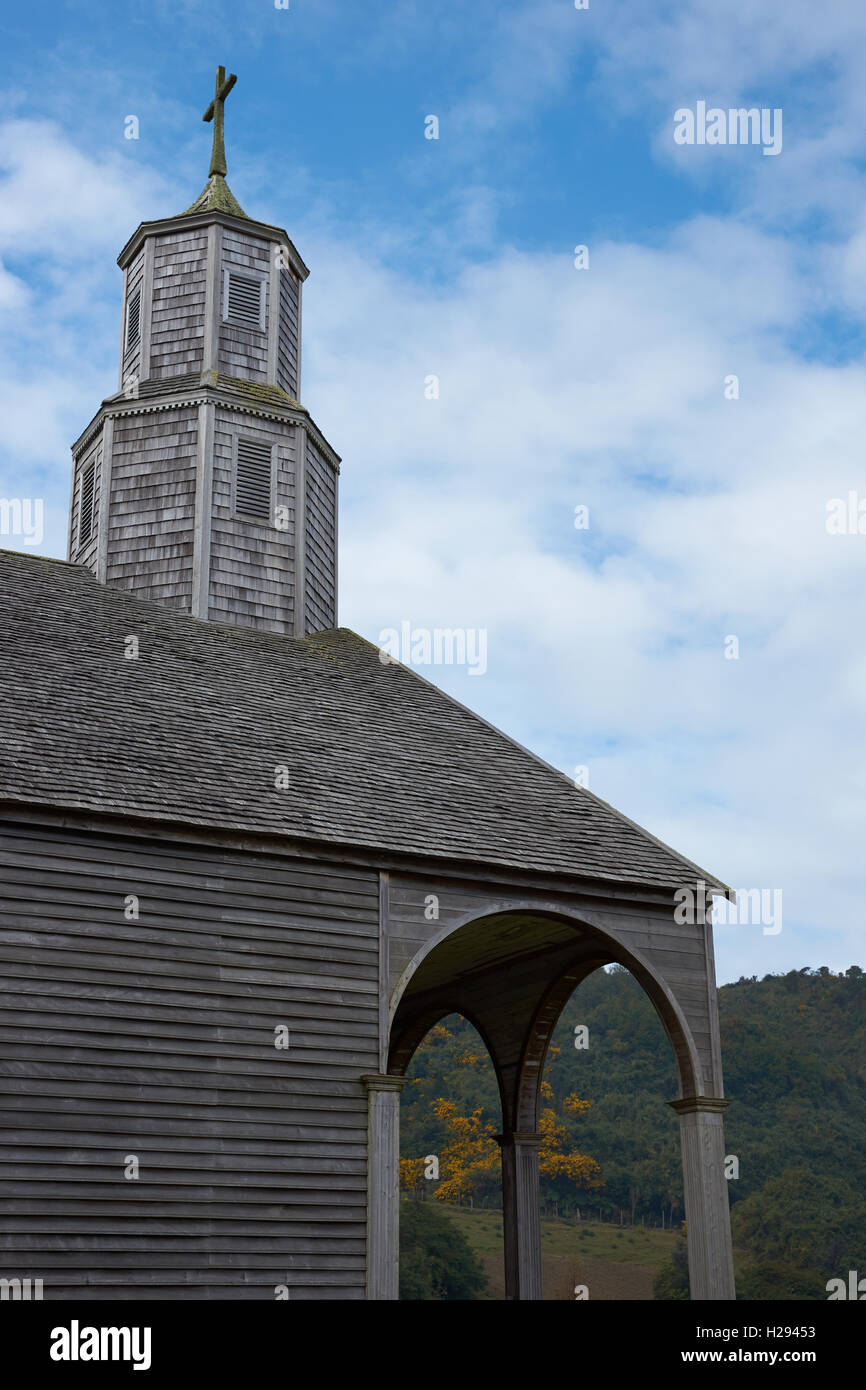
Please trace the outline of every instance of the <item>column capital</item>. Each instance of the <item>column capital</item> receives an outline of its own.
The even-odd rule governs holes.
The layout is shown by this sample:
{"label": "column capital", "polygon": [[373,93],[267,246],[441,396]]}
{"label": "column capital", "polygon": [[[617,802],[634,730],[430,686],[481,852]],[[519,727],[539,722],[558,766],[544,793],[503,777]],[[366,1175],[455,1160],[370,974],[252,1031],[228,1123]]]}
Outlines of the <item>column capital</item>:
{"label": "column capital", "polygon": [[493,1136],[496,1142],[502,1147],[509,1145],[528,1148],[533,1147],[537,1148],[540,1144],[542,1135],[533,1131],[507,1131]]}
{"label": "column capital", "polygon": [[364,1074],[360,1079],[369,1093],[374,1092],[400,1092],[407,1082],[408,1078],[401,1076],[385,1074]]}
{"label": "column capital", "polygon": [[682,1098],[666,1103],[680,1115],[699,1113],[723,1114],[731,1102],[725,1098],[700,1095]]}

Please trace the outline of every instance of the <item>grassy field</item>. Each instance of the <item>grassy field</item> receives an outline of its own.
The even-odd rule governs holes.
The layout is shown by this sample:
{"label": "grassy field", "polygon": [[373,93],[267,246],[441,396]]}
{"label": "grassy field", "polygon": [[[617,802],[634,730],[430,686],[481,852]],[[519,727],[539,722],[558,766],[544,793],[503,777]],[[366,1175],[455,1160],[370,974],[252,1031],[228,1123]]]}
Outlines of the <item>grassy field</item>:
{"label": "grassy field", "polygon": [[[574,1300],[574,1285],[586,1285],[590,1300],[651,1300],[653,1282],[659,1267],[671,1256],[676,1238],[675,1232],[618,1226],[584,1220],[579,1226],[562,1220],[542,1219],[543,1287],[545,1300]],[[488,1278],[490,1299],[504,1299],[504,1279],[502,1249],[502,1219],[500,1213],[443,1205],[442,1209],[461,1231],[484,1265]]]}

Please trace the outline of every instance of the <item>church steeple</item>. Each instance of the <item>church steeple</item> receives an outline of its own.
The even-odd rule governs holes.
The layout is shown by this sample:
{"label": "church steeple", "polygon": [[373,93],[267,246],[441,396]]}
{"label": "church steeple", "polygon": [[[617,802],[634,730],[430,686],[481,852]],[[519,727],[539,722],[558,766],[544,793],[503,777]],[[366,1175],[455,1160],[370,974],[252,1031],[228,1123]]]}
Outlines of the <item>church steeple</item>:
{"label": "church steeple", "polygon": [[302,284],[310,272],[283,229],[248,218],[230,192],[225,178],[224,103],[237,78],[219,67],[214,97],[203,118],[215,126],[208,185],[185,213],[140,225],[117,259],[124,277],[118,392],[107,399],[75,445],[68,557],[92,568],[98,579],[204,619],[252,626],[296,636],[336,625],[336,531],[338,458],[300,402]]}

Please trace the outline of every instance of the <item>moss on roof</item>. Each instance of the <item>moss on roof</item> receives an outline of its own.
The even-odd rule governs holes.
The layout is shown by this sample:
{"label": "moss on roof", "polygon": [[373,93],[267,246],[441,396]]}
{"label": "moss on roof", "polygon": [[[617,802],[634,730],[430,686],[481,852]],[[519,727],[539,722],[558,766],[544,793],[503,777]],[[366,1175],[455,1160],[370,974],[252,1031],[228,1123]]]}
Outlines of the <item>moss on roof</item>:
{"label": "moss on roof", "polygon": [[263,402],[287,405],[299,406],[299,402],[282,388],[276,385],[256,382],[227,376],[222,374],[218,374],[213,384],[236,389]]}
{"label": "moss on roof", "polygon": [[224,177],[219,174],[213,174],[199,196],[192,205],[179,215],[184,216],[209,211],[218,211],[250,220],[237,201],[228,186]]}

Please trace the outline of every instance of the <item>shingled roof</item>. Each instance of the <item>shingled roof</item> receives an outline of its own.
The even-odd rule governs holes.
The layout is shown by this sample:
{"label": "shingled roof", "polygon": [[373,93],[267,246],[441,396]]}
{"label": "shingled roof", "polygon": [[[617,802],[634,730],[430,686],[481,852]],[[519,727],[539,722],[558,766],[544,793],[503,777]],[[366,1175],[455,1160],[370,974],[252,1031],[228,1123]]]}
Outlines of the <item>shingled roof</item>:
{"label": "shingled roof", "polygon": [[[377,648],[345,628],[299,640],[201,621],[99,583],[87,569],[74,564],[0,550],[0,800],[285,836],[300,840],[499,865],[610,881],[672,888],[706,875],[588,792],[580,788],[406,667],[380,662]],[[275,768],[289,768],[289,789],[275,789]],[[125,638],[138,637],[139,658],[124,658]]]}

